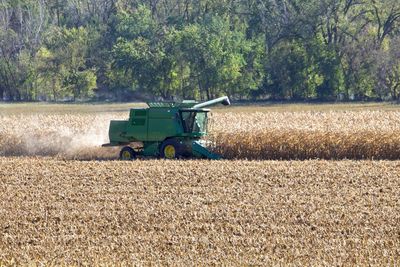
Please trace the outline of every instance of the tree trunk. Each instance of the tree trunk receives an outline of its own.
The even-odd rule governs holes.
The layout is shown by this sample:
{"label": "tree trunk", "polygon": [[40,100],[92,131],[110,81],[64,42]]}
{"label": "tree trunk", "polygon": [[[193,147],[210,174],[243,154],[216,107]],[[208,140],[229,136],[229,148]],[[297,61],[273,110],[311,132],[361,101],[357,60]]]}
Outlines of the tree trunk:
{"label": "tree trunk", "polygon": [[57,102],[56,87],[56,82],[55,77],[53,77],[52,82],[52,89],[54,102]]}
{"label": "tree trunk", "polygon": [[21,98],[21,94],[19,90],[17,89],[15,89],[16,93],[16,101],[18,101],[18,102],[22,100]]}

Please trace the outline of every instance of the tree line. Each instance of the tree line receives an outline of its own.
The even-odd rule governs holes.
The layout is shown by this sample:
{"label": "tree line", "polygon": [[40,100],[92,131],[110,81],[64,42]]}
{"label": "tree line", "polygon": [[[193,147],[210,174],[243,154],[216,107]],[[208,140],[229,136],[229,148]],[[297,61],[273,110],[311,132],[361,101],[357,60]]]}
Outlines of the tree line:
{"label": "tree line", "polygon": [[83,99],[99,99],[126,100],[152,98],[171,99],[208,99],[224,94],[236,99],[343,100],[398,100],[400,95],[400,6],[397,0],[157,0],[0,0],[0,101],[59,101]]}

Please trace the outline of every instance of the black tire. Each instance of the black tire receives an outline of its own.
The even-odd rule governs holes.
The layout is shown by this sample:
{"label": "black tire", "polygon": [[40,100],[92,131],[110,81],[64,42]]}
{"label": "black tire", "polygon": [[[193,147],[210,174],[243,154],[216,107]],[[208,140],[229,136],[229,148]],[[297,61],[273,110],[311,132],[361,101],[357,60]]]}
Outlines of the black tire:
{"label": "black tire", "polygon": [[133,148],[129,147],[130,146],[125,146],[120,152],[120,160],[132,160],[136,159],[136,153]]}
{"label": "black tire", "polygon": [[166,139],[161,145],[160,150],[160,154],[161,158],[168,159],[176,159],[182,156],[182,146],[177,140],[173,139]]}

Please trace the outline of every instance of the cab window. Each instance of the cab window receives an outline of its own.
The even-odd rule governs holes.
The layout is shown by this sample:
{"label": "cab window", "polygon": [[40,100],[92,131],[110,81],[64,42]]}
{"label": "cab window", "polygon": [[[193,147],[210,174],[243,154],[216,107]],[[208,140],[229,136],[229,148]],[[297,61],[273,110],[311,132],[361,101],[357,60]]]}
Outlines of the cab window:
{"label": "cab window", "polygon": [[207,112],[191,111],[182,111],[181,114],[182,121],[185,133],[205,133],[207,129]]}

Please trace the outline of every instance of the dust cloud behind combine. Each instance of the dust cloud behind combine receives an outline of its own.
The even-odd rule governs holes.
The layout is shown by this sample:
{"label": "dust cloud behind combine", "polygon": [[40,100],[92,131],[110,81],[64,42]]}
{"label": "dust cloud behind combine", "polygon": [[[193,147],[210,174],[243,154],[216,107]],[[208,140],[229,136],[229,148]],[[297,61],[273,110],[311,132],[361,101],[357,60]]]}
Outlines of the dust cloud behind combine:
{"label": "dust cloud behind combine", "polygon": [[115,157],[115,150],[100,147],[108,141],[108,128],[110,120],[121,118],[117,115],[70,114],[55,115],[41,114],[35,114],[33,115],[22,115],[0,116],[0,156],[53,156],[74,159],[98,159],[111,158]]}

